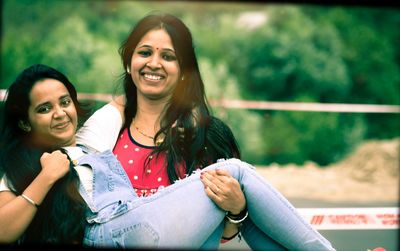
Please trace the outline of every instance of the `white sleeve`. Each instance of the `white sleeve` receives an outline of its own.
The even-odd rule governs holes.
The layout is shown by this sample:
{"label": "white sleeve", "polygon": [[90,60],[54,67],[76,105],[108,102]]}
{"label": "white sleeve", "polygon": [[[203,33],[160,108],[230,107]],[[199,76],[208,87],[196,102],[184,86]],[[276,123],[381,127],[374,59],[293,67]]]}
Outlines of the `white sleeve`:
{"label": "white sleeve", "polygon": [[106,150],[112,150],[116,143],[118,136],[120,130],[122,126],[122,118],[120,113],[118,109],[114,106],[110,104],[106,104],[92,115],[78,131],[76,136],[76,140],[77,144],[85,145],[86,146],[97,151],[102,152]]}
{"label": "white sleeve", "polygon": [[6,178],[4,174],[0,181],[0,192],[5,191],[11,191],[11,190],[7,184],[6,182]]}

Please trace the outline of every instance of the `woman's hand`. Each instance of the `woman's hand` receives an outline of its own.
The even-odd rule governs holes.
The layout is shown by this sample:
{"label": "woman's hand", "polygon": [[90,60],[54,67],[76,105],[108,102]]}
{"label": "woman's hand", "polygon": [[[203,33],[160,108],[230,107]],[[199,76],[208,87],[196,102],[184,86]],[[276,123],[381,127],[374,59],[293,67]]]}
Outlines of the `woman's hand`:
{"label": "woman's hand", "polygon": [[205,191],[209,198],[213,200],[220,208],[233,214],[239,214],[246,206],[246,202],[245,197],[241,189],[239,182],[234,178],[230,175],[228,171],[220,169],[215,170],[209,170],[201,172],[201,179],[205,187]]}
{"label": "woman's hand", "polygon": [[63,153],[59,150],[57,150],[51,153],[43,153],[41,157],[40,156],[40,161],[42,168],[41,174],[48,178],[49,181],[53,183],[55,182],[66,174],[69,170],[69,166],[70,162],[66,154]]}

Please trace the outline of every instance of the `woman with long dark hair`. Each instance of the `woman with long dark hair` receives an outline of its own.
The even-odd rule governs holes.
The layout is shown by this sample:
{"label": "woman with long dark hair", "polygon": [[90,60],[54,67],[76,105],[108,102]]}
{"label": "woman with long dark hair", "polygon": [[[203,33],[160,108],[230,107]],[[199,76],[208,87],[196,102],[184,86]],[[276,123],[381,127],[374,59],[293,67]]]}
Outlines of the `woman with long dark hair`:
{"label": "woman with long dark hair", "polygon": [[[180,19],[172,15],[155,13],[147,16],[138,22],[120,48],[120,54],[125,71],[122,77],[125,94],[124,101],[116,102],[126,105],[123,113],[120,117],[117,110],[108,105],[96,112],[78,134],[78,141],[94,148],[104,145],[100,149],[114,148],[114,153],[124,168],[138,196],[153,196],[158,190],[190,175],[197,169],[202,169],[220,159],[240,158],[239,148],[229,127],[219,119],[211,115],[207,102],[190,31]],[[237,235],[242,222],[247,214],[246,197],[239,182],[226,171],[206,171],[202,177],[206,194],[214,201],[219,208],[227,212],[226,220],[209,237],[204,246],[217,248],[224,225],[223,239],[231,239]],[[246,224],[242,224],[242,233],[249,241],[259,229],[248,220]],[[264,242],[259,240],[250,244],[254,247],[265,247]],[[121,129],[115,146],[115,133]],[[230,218],[239,219],[233,222]]]}
{"label": "woman with long dark hair", "polygon": [[[63,166],[47,158],[40,158],[44,151],[51,152],[65,145],[68,138],[62,135],[66,133],[75,133],[74,128],[68,127],[70,131],[62,132],[62,129],[57,129],[59,121],[66,123],[65,116],[61,116],[62,121],[55,114],[54,124],[45,127],[41,124],[43,120],[39,120],[35,123],[31,123],[34,114],[44,115],[49,114],[50,104],[42,104],[38,107],[32,107],[32,88],[39,82],[49,79],[62,83],[69,95],[59,101],[61,107],[69,107],[74,106],[72,113],[77,113],[82,120],[89,115],[90,109],[78,102],[75,88],[65,75],[54,69],[43,65],[35,65],[24,70],[17,78],[8,89],[3,111],[3,123],[1,128],[0,175],[8,178],[1,180],[0,187],[8,186],[9,192],[0,192],[0,232],[0,236],[7,238],[8,234],[15,232],[15,236],[19,236],[24,233],[18,241],[23,242],[80,243],[84,230],[85,222],[84,218],[85,208],[83,201],[78,194],[76,188],[78,177],[75,171],[67,166]],[[33,197],[36,203],[41,204],[40,210],[25,203],[24,198],[19,196],[15,201],[15,194],[20,196],[24,191],[27,197]],[[79,125],[84,121],[78,121],[78,116],[73,116],[69,123]]]}

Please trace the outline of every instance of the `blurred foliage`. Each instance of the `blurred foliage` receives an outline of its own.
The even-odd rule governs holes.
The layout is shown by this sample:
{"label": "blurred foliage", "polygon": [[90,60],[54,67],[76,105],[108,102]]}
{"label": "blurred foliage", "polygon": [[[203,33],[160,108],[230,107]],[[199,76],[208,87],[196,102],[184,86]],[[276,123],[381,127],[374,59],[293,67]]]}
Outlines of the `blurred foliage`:
{"label": "blurred foliage", "polygon": [[[245,36],[241,36],[229,45],[232,54],[228,56],[232,66],[232,72],[239,72],[238,76],[243,84],[241,86],[247,95],[261,99],[272,100],[291,100],[297,96],[311,93],[321,101],[331,102],[341,100],[348,92],[350,83],[344,62],[340,56],[340,45],[337,32],[330,26],[320,27],[309,19],[298,7],[288,7],[282,10],[278,7],[270,8],[268,24],[249,30],[244,30],[245,26],[238,28],[238,32],[246,32]],[[245,57],[244,61],[240,60]]]}
{"label": "blurred foliage", "polygon": [[[1,64],[0,90],[7,88],[23,68],[36,63],[44,63],[55,67],[65,73],[76,86],[79,92],[98,93],[112,93],[120,82],[119,77],[123,71],[118,49],[137,21],[151,11],[165,11],[182,18],[192,32],[202,74],[209,99],[240,99],[272,101],[383,104],[400,105],[400,9],[374,8],[362,6],[273,4],[258,2],[113,1],[11,0],[2,0]],[[244,159],[255,164],[284,163],[293,162],[299,164],[309,160],[325,165],[341,159],[346,153],[365,139],[398,137],[400,133],[400,114],[373,114],[239,110],[213,107],[213,113],[228,123],[236,135],[242,150]]]}
{"label": "blurred foliage", "polygon": [[[365,123],[362,115],[358,114],[332,113],[312,112],[279,112],[269,116],[267,125],[263,131],[263,137],[268,139],[265,155],[265,162],[287,163],[287,159],[291,159],[292,163],[301,164],[307,160],[313,160],[321,165],[325,165],[337,161],[362,139],[365,134]],[[303,97],[296,101],[299,102],[313,102],[311,98]]]}
{"label": "blurred foliage", "polygon": [[[263,118],[251,111],[245,110],[233,110],[221,108],[214,108],[213,111],[215,116],[216,116],[227,122],[236,137],[243,155],[247,159],[254,161],[252,162],[262,163],[265,143],[259,133],[263,130]],[[228,71],[226,64],[218,63],[220,64],[215,65],[206,59],[202,59],[199,63],[208,99],[215,100],[226,98],[231,99],[240,99],[241,97],[237,82]]]}

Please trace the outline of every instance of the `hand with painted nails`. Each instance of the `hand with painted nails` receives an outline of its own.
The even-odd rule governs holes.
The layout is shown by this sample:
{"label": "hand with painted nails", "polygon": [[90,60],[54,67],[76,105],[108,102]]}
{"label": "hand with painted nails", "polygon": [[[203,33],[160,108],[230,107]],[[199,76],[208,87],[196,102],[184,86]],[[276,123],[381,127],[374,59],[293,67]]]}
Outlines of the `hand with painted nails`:
{"label": "hand with painted nails", "polygon": [[231,176],[226,170],[216,169],[218,170],[210,170],[202,172],[201,176],[201,180],[205,187],[205,191],[209,198],[215,202],[219,207],[234,214],[239,214],[246,206],[246,202],[245,197],[238,181]]}

